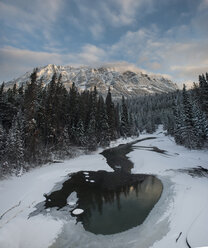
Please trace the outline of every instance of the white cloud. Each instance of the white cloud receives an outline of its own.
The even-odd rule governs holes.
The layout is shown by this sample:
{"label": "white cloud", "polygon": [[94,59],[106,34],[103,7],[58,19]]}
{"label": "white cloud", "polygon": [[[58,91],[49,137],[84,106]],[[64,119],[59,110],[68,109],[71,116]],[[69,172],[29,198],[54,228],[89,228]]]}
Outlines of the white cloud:
{"label": "white cloud", "polygon": [[[107,45],[100,45],[84,44],[77,52],[71,53],[67,53],[53,37],[52,30],[56,21],[61,15],[66,0],[44,0],[31,1],[17,0],[11,4],[12,1],[8,0],[7,2],[0,2],[0,19],[10,27],[15,26],[19,33],[15,32],[13,46],[18,47],[15,43],[15,36],[20,40],[24,41],[25,37],[21,37],[21,30],[40,38],[42,36],[48,41],[41,47],[48,52],[36,52],[24,49],[19,49],[12,47],[7,47],[1,48],[0,53],[1,75],[3,79],[10,79],[11,75],[11,71],[19,71],[18,74],[24,73],[25,71],[34,67],[50,63],[61,64],[97,64],[109,61],[114,61],[118,60],[129,61],[136,65],[154,73],[163,73],[170,74],[174,80],[180,82],[188,80],[197,81],[198,74],[208,71],[208,37],[207,21],[208,0],[201,0],[195,14],[189,24],[171,27],[165,32],[155,25],[150,26],[147,28],[139,28],[135,31],[128,31],[113,44]],[[135,19],[149,6],[150,11],[154,10],[155,1],[151,0],[114,0],[116,1],[107,0],[103,1],[77,0],[73,2],[76,7],[76,14],[71,13],[73,9],[71,9],[67,18],[67,22],[71,22],[83,32],[87,29],[92,35],[97,40],[101,39],[109,26],[114,27],[133,27],[135,23]],[[194,37],[193,33],[202,32],[203,36],[195,36],[198,38],[188,39],[188,37]],[[6,36],[3,36],[4,43],[8,42]],[[70,43],[70,37],[67,36]],[[14,74],[11,76],[18,76]]]}
{"label": "white cloud", "polygon": [[100,39],[103,35],[105,28],[104,30],[104,26],[98,23],[95,24],[89,27],[90,30],[92,34],[95,39]]}
{"label": "white cloud", "polygon": [[136,66],[135,64],[126,62],[127,61],[114,61],[116,62],[101,63],[99,64],[100,66],[113,68],[115,71],[124,72],[128,70],[131,71],[138,73],[140,72],[145,73],[147,73],[147,71],[143,69]]}
{"label": "white cloud", "polygon": [[139,67],[143,67],[146,71],[154,73],[169,74],[175,82],[198,81],[198,75],[207,71],[208,71],[208,61],[207,57],[208,51],[208,41],[201,41],[177,42],[172,40],[167,37],[161,38],[158,33],[157,28],[154,27],[148,30],[142,29],[135,32],[128,32],[116,43],[114,45],[102,48],[91,44],[86,44],[81,48],[80,52],[74,53],[62,53],[58,50],[54,52],[36,52],[28,50],[11,47],[5,47],[0,50],[0,73],[3,80],[8,80],[21,74],[35,67],[52,63],[60,65],[65,64],[84,64],[93,66],[105,63],[114,60],[122,54],[123,56],[118,60],[129,61],[133,61],[131,65],[123,63],[120,67],[132,70]]}
{"label": "white cloud", "polygon": [[10,3],[10,1],[6,2],[0,2],[0,19],[5,25],[7,27],[14,29],[16,29],[16,33],[18,32],[22,33],[31,35],[35,37],[44,37],[48,41],[50,41],[51,37],[49,34],[51,33],[53,26],[57,19],[60,15],[63,8],[63,0],[48,0],[24,1],[18,0]]}
{"label": "white cloud", "polygon": [[[181,77],[182,78],[186,78],[188,82],[190,82],[189,78],[193,78],[197,80],[195,82],[199,81],[198,80],[198,75],[205,74],[203,73],[208,72],[208,62],[207,64],[199,66],[173,66],[172,65],[171,70],[177,73],[177,75]],[[192,83],[194,82],[192,81],[191,81]]]}
{"label": "white cloud", "polygon": [[[78,61],[75,61],[84,64],[91,64],[100,63],[106,61],[107,57],[107,56],[106,52],[102,49],[90,44],[86,44],[82,49],[82,52],[78,54],[77,53],[78,59]],[[74,56],[76,56],[75,54]]]}
{"label": "white cloud", "polygon": [[192,26],[194,30],[198,36],[207,36],[208,34],[207,22],[208,12],[208,0],[202,0],[201,3],[196,11],[196,15],[192,18],[191,23]]}
{"label": "white cloud", "polygon": [[62,54],[54,52],[37,52],[29,50],[23,49],[19,49],[12,47],[8,47],[0,48],[0,73],[2,81],[7,81],[19,76],[27,71],[31,70],[35,67],[43,66],[49,64],[65,65],[67,64],[74,65],[72,64],[93,65],[98,64],[107,61],[106,54],[104,50],[93,45],[88,44],[83,47],[79,53],[68,53]]}
{"label": "white cloud", "polygon": [[128,70],[136,72],[140,72],[147,73],[147,71],[138,67],[132,63],[128,63],[123,61],[109,62],[108,54],[104,50],[93,45],[88,44],[83,46],[80,53],[74,54],[64,54],[44,52],[36,52],[28,50],[19,49],[12,47],[8,47],[0,48],[0,73],[2,81],[8,81],[18,77],[25,73],[25,72],[30,71],[35,67],[44,66],[48,64],[64,65],[68,64],[76,66],[83,65],[87,65],[96,67],[99,66],[107,66],[113,68],[118,71],[124,72],[124,71]]}
{"label": "white cloud", "polygon": [[79,11],[80,18],[79,19],[72,14],[71,18],[77,27],[79,27],[82,31],[84,26],[89,30],[95,39],[99,39],[103,37],[103,35],[106,30],[105,26],[118,27],[127,27],[135,23],[136,19],[138,15],[143,15],[140,10],[143,6],[147,6],[145,11],[151,11],[153,4],[154,0],[118,0],[110,1],[112,0],[98,1],[93,2],[88,0],[84,1],[76,0],[75,3]]}
{"label": "white cloud", "polygon": [[151,0],[116,0],[112,2],[115,4],[115,9],[119,11],[118,12],[117,14],[114,9],[114,11],[112,11],[112,6],[109,4],[105,6],[104,10],[107,17],[110,17],[111,23],[112,25],[117,26],[129,25],[134,23],[135,22],[135,18],[138,17],[138,13],[140,15],[144,14],[139,9],[145,6],[146,6],[146,11],[150,12],[153,8],[153,1]]}
{"label": "white cloud", "polygon": [[[116,1],[117,5],[115,9],[112,8],[108,3],[104,2],[102,2],[102,9],[104,16],[104,18],[108,21],[109,25],[116,27],[129,25],[133,23],[134,19],[134,14],[131,10],[130,8],[126,9],[124,8],[124,4],[120,4],[120,2],[123,3],[123,1]],[[132,13],[130,16],[130,12],[132,12]]]}
{"label": "white cloud", "polygon": [[34,68],[34,67],[41,66],[51,63],[63,63],[62,57],[60,55],[53,53],[39,52],[35,52],[28,50],[24,50],[11,47],[0,48],[0,68],[1,80],[5,80],[6,81],[19,76],[27,71],[28,71]]}
{"label": "white cloud", "polygon": [[92,35],[95,39],[99,39],[101,38],[103,34],[105,29],[103,24],[102,23],[102,18],[103,14],[100,8],[99,9],[99,5],[95,7],[92,8],[92,6],[88,4],[88,2],[87,1],[83,3],[82,1],[77,0],[76,3],[78,9],[80,13],[80,19],[78,16],[74,17],[73,14],[70,18],[79,29],[83,31],[84,31],[86,26],[89,31],[90,31]]}
{"label": "white cloud", "polygon": [[[25,32],[37,38],[43,36],[49,43],[54,26],[59,18],[63,18],[63,14],[67,25],[72,23],[83,32],[83,31],[88,30],[96,40],[101,39],[106,30],[106,26],[117,27],[129,26],[135,23],[137,17],[144,14],[140,10],[144,5],[149,10],[153,4],[154,0],[117,0],[113,1],[109,0],[102,1],[80,0],[73,1],[61,0],[41,0],[31,1],[15,0],[17,1],[7,0],[9,1],[0,2],[0,19],[5,23],[7,27],[15,28],[20,32]],[[66,16],[66,5],[68,8],[68,16]]]}
{"label": "white cloud", "polygon": [[200,4],[199,5],[198,9],[199,11],[203,11],[208,8],[208,0],[202,0]]}
{"label": "white cloud", "polygon": [[172,76],[174,80],[180,82],[192,79],[193,80],[197,80],[199,74],[208,70],[207,56],[208,52],[208,39],[202,40],[192,40],[180,41],[174,40],[168,35],[161,37],[159,30],[154,26],[149,29],[140,29],[135,32],[128,32],[115,44],[111,48],[111,56],[114,56],[119,53],[122,53],[123,59],[128,61],[132,61],[138,65],[144,67],[146,70],[151,71],[158,73],[162,73],[164,72],[168,73]]}
{"label": "white cloud", "polygon": [[151,70],[158,70],[163,66],[159,63],[157,62],[151,62],[153,63],[149,63],[148,66]]}

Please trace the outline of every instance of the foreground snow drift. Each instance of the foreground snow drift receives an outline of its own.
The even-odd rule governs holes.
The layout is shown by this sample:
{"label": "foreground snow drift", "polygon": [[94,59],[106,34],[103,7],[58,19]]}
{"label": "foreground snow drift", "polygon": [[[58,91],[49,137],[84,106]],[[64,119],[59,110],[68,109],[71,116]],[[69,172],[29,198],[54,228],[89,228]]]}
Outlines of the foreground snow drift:
{"label": "foreground snow drift", "polygon": [[[159,177],[163,181],[164,190],[161,198],[155,206],[143,224],[124,232],[113,235],[96,235],[85,231],[83,227],[80,223],[76,225],[76,217],[62,218],[51,211],[28,218],[29,214],[34,211],[37,203],[44,201],[44,194],[49,192],[54,188],[60,187],[60,182],[64,181],[66,175],[73,172],[91,170],[95,171],[100,170],[112,171],[103,157],[98,152],[94,154],[82,156],[62,163],[54,164],[35,169],[21,177],[14,177],[0,182],[0,248],[16,248],[69,247],[97,247],[121,247],[125,248],[130,247],[155,247],[153,248],[162,247],[187,247],[186,240],[192,247],[201,246],[208,246],[208,226],[207,224],[208,214],[206,210],[208,205],[208,177],[193,177],[185,171],[179,171],[178,169],[194,168],[200,166],[208,169],[208,155],[207,151],[190,151],[181,146],[177,146],[171,138],[164,135],[161,130],[152,135],[142,135],[140,138],[156,136],[157,139],[140,142],[135,150],[128,155],[134,164],[133,173],[140,173],[153,174]],[[155,147],[168,151],[164,154],[155,152],[145,147]],[[69,203],[76,204],[76,199],[69,199]]]}

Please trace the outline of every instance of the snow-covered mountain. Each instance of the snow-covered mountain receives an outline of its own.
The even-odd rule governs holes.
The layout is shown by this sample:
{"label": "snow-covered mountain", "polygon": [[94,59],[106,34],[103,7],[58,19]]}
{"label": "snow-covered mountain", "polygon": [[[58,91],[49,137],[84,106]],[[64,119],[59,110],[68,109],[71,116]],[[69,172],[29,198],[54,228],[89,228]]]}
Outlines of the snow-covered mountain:
{"label": "snow-covered mountain", "polygon": [[[48,66],[38,68],[38,72],[37,73],[38,79],[42,79],[43,84],[46,85],[49,83],[54,73],[57,73],[57,75],[62,75],[62,81],[66,87],[66,88],[70,88],[73,82],[81,90],[89,90],[96,86],[99,93],[106,96],[109,86],[111,89],[112,97],[119,98],[123,95],[127,97],[149,94],[165,92],[169,92],[173,91],[177,89],[177,85],[170,80],[160,75],[149,75],[145,74],[141,71],[135,70],[133,71],[128,68],[125,70],[118,67],[120,66],[105,66],[95,67],[83,66],[79,67],[65,66],[57,66],[52,64],[46,65]],[[30,76],[32,71],[26,73],[22,76],[6,83],[6,87],[11,87],[15,82],[17,85],[24,84],[30,80]]]}

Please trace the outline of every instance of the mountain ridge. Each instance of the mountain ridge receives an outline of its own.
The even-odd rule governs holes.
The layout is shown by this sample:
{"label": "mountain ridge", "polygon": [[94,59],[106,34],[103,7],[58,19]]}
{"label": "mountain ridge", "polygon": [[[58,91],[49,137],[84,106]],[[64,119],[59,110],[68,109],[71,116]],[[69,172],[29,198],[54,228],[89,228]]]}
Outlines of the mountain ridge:
{"label": "mountain ridge", "polygon": [[[145,73],[141,70],[131,70],[127,67],[128,68],[123,67],[119,69],[119,66],[113,65],[115,66],[100,66],[94,67],[86,66],[74,67],[69,65],[65,66],[61,66],[53,64],[49,64],[42,67],[37,67],[37,79],[42,81],[43,85],[47,85],[51,80],[55,72],[57,76],[61,75],[61,80],[67,89],[69,89],[74,81],[76,86],[80,91],[85,90],[89,90],[96,86],[98,92],[104,96],[106,96],[110,86],[112,95],[115,98],[120,98],[122,95],[126,97],[130,97],[149,94],[168,92],[174,91],[178,89],[177,85],[170,80],[161,75],[149,75]],[[4,85],[7,87],[12,87],[15,83],[18,85],[25,84],[29,82],[32,71],[30,71],[19,77],[13,80],[9,81]]]}

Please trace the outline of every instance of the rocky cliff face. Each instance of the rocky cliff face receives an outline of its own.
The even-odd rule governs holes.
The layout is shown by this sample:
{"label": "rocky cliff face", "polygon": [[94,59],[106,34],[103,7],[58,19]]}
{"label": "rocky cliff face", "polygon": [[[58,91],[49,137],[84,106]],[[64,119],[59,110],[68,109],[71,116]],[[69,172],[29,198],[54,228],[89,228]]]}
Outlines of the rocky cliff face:
{"label": "rocky cliff face", "polygon": [[[70,88],[73,82],[75,83],[79,90],[89,90],[96,86],[98,92],[105,96],[106,96],[109,86],[111,89],[112,97],[119,98],[122,96],[129,97],[148,94],[167,92],[173,91],[177,89],[177,85],[170,80],[159,75],[148,75],[141,72],[138,72],[126,70],[126,71],[122,69],[105,66],[93,68],[91,67],[84,67],[58,66],[50,64],[46,66],[38,68],[38,72],[37,75],[39,80],[41,79],[44,85],[47,85],[50,81],[54,73],[57,73],[58,77],[61,73],[62,81],[66,87],[66,88]],[[18,85],[22,84],[26,84],[30,79],[31,72],[26,73],[22,76],[18,78],[11,81],[7,82],[7,87],[11,87],[15,82]]]}

